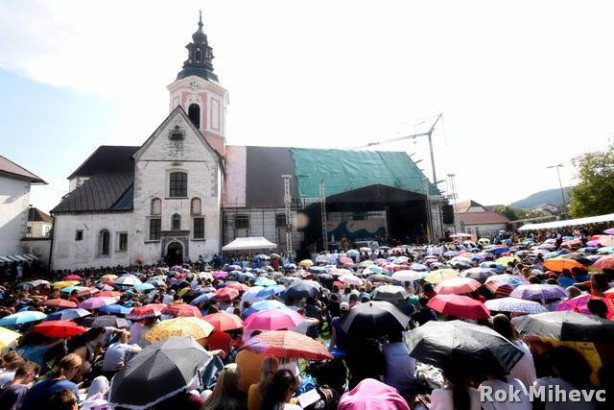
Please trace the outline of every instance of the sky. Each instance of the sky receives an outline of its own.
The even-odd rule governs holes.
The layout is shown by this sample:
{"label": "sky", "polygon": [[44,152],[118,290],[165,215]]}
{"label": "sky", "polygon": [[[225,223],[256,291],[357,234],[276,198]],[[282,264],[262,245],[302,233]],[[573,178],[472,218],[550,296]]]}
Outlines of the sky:
{"label": "sky", "polygon": [[[197,26],[198,10],[203,9],[204,29],[213,48],[215,72],[230,95],[227,119],[227,144],[242,145],[348,148],[425,131],[440,112],[444,116],[432,133],[438,181],[454,173],[458,200],[472,199],[485,204],[507,204],[540,190],[559,187],[555,170],[546,167],[560,162],[563,186],[576,183],[571,159],[585,152],[605,149],[614,137],[614,24],[614,1],[485,1],[339,0],[179,1],[0,0],[0,153],[48,181],[48,185],[32,187],[32,203],[48,212],[68,190],[67,177],[100,145],[141,145],[168,114],[168,89],[187,56],[185,48]],[[431,178],[427,139],[420,138],[382,146],[378,149],[407,151]],[[439,186],[451,194],[446,180]]]}

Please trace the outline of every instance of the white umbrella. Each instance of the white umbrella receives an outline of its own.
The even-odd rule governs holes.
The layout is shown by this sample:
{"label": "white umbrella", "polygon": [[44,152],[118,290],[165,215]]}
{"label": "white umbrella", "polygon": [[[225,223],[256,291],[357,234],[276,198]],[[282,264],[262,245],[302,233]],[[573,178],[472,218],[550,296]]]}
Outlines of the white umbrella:
{"label": "white umbrella", "polygon": [[363,280],[353,275],[343,275],[338,278],[339,282],[340,281],[347,284],[359,286],[363,284]]}
{"label": "white umbrella", "polygon": [[399,282],[407,282],[405,281],[412,282],[418,280],[423,279],[427,273],[425,272],[420,272],[409,270],[401,270],[394,273],[391,278]]}

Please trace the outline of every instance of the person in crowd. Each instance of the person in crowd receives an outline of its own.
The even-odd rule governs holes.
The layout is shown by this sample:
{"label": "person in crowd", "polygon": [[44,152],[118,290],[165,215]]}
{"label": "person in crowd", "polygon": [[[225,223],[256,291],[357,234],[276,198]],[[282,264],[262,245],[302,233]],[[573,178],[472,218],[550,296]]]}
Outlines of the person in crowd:
{"label": "person in crowd", "polygon": [[346,353],[348,346],[348,339],[347,335],[341,326],[341,322],[343,318],[349,311],[349,304],[346,302],[341,302],[339,311],[340,313],[339,317],[334,317],[331,321],[331,338],[329,344],[329,351],[335,356],[343,357]]}
{"label": "person in crowd", "polygon": [[48,401],[44,409],[55,410],[78,410],[78,401],[77,397],[73,391],[69,389],[65,389],[53,395]]}
{"label": "person in crowd", "polygon": [[509,318],[503,314],[499,314],[494,316],[492,321],[494,330],[501,335],[510,341],[519,349],[523,352],[523,356],[511,370],[508,376],[512,378],[516,378],[520,380],[525,387],[532,386],[536,379],[537,379],[535,366],[532,354],[529,348],[518,336]]}
{"label": "person in crowd", "polygon": [[259,382],[250,386],[248,393],[248,410],[259,410],[262,406],[263,397],[265,397],[269,387],[278,368],[279,364],[278,360],[273,357],[267,357],[262,363],[261,367],[260,380]]}
{"label": "person in crowd", "polygon": [[459,409],[480,410],[481,406],[480,395],[477,389],[470,387],[472,383],[468,377],[466,371],[455,366],[451,365],[442,369],[445,382],[444,388],[434,389],[430,395],[430,410],[444,410]]}
{"label": "person in crowd", "polygon": [[36,364],[32,362],[24,362],[19,364],[14,373],[14,377],[12,381],[8,383],[0,385],[0,409],[13,410],[19,410],[21,406],[26,393],[30,385],[36,378],[41,368]]}
{"label": "person in crowd", "polygon": [[237,366],[233,364],[225,366],[224,370],[220,374],[218,381],[212,393],[206,400],[204,404],[203,410],[238,410],[242,408],[243,398],[238,387],[239,377]]}
{"label": "person in crowd", "polygon": [[119,337],[119,341],[110,345],[104,355],[101,371],[109,378],[113,376],[115,372],[124,367],[126,362],[134,355],[140,353],[143,349],[138,345],[129,343],[131,335],[128,331],[123,331]]}
{"label": "person in crowd", "polygon": [[262,410],[298,410],[302,408],[296,404],[291,402],[296,386],[296,381],[291,371],[285,369],[277,371],[273,377],[272,381],[262,401]]}
{"label": "person in crowd", "polygon": [[385,358],[386,365],[386,369],[384,377],[384,383],[397,389],[402,395],[408,393],[411,386],[415,379],[415,360],[409,356],[409,352],[407,347],[403,340],[403,336],[401,330],[388,334],[388,342],[382,345],[382,351]]}
{"label": "person in crowd", "polygon": [[[482,400],[481,405],[483,410],[531,410],[532,408],[527,389],[519,379],[507,377],[499,366],[495,366],[487,373],[486,380],[479,385],[479,390],[486,390],[492,395],[486,397],[493,397],[493,400]],[[511,392],[515,392],[514,400],[497,400],[497,396],[499,398],[502,391],[504,395]]]}

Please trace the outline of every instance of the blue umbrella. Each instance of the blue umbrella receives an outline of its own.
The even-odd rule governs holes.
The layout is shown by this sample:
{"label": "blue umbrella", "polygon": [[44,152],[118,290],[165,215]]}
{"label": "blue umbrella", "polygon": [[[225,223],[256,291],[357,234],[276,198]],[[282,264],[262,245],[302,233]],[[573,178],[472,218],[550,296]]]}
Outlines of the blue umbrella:
{"label": "blue umbrella", "polygon": [[52,313],[47,316],[46,320],[72,320],[91,315],[90,311],[80,308],[74,308],[70,309],[66,309],[56,312]]}
{"label": "blue umbrella", "polygon": [[88,287],[80,286],[67,286],[69,287],[62,288],[61,291],[62,292],[70,293],[75,290],[79,291],[77,292],[84,290],[89,289]]}
{"label": "blue umbrella", "polygon": [[485,306],[491,311],[524,313],[528,314],[543,313],[548,311],[548,309],[539,303],[533,301],[520,299],[511,297],[502,298],[489,300],[485,302]]}
{"label": "blue umbrella", "polygon": [[265,300],[263,301],[255,302],[251,307],[244,312],[244,317],[246,317],[253,313],[258,312],[264,310],[270,310],[275,309],[286,310],[289,308],[281,302],[274,300]]}
{"label": "blue umbrella", "polygon": [[273,286],[277,285],[277,282],[273,280],[265,278],[258,278],[260,279],[256,280],[254,284],[257,286],[264,286],[266,287]]}
{"label": "blue umbrella", "polygon": [[151,284],[156,287],[165,285],[165,281],[158,279],[150,279],[145,283],[150,284]]}
{"label": "blue umbrella", "polygon": [[351,249],[346,252],[346,255],[349,257],[356,257],[360,256],[360,252],[357,250]]}
{"label": "blue umbrella", "polygon": [[555,258],[562,255],[567,254],[567,251],[563,250],[559,250],[561,251],[550,252],[543,255],[543,259],[545,260],[548,259]]}
{"label": "blue umbrella", "polygon": [[504,266],[498,263],[492,262],[483,262],[478,266],[481,268],[490,269],[494,269],[498,271],[502,271],[506,268]]}
{"label": "blue umbrella", "polygon": [[293,263],[288,263],[290,264],[285,264],[282,266],[284,270],[295,270],[297,269],[297,265]]}
{"label": "blue umbrella", "polygon": [[133,286],[135,287],[132,288],[139,291],[146,291],[155,289],[155,287],[153,284],[149,283],[144,283]]}
{"label": "blue umbrella", "polygon": [[259,298],[267,298],[274,295],[278,294],[282,292],[286,289],[283,285],[274,285],[276,286],[271,286],[261,290],[257,292],[256,297]]}
{"label": "blue umbrella", "polygon": [[316,274],[323,274],[327,273],[327,269],[323,267],[317,266],[312,266],[307,269],[308,271],[308,272]]}
{"label": "blue umbrella", "polygon": [[195,306],[203,302],[206,302],[214,298],[215,294],[216,293],[205,293],[197,297],[190,302],[191,305]]}
{"label": "blue umbrella", "polygon": [[101,312],[115,314],[124,314],[122,315],[129,314],[132,310],[132,308],[128,308],[124,306],[116,304],[112,304],[114,305],[109,305],[103,306],[99,309]]}
{"label": "blue umbrella", "polygon": [[487,251],[495,255],[499,255],[508,251],[508,248],[506,247],[497,247],[489,250]]}
{"label": "blue umbrella", "polygon": [[47,315],[41,312],[37,311],[23,311],[5,317],[0,320],[0,326],[7,327],[17,327],[27,323],[38,321],[45,319]]}

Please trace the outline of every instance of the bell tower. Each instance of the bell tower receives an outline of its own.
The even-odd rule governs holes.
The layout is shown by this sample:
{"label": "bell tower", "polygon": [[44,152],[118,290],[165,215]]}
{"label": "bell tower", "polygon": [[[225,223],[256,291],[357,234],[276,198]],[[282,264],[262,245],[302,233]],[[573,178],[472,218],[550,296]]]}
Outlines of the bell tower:
{"label": "bell tower", "polygon": [[225,124],[226,108],[229,102],[228,93],[219,83],[218,77],[214,72],[212,61],[214,57],[206,35],[203,30],[202,13],[199,12],[198,28],[192,36],[192,42],[186,45],[188,52],[188,59],[184,61],[182,70],[178,74],[176,80],[167,87],[170,93],[170,112],[180,105],[188,115],[193,124],[199,129],[203,136],[216,151],[224,157],[225,151]]}

